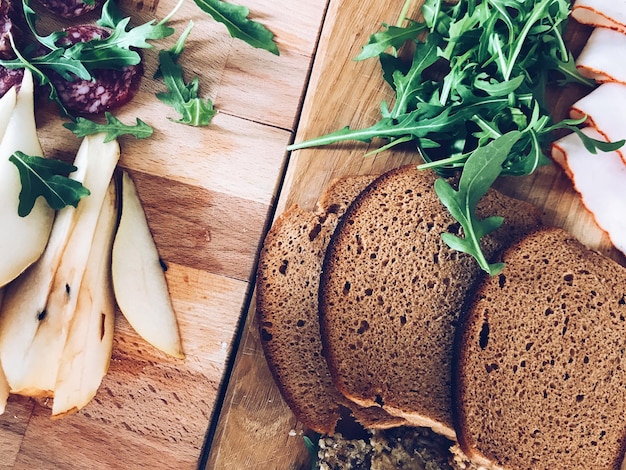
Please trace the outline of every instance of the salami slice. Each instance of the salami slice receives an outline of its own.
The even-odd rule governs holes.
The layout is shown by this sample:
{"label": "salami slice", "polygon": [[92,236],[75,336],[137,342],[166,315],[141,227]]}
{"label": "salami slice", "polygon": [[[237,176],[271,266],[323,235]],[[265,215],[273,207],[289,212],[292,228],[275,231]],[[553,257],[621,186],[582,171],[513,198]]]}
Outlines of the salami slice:
{"label": "salami slice", "polygon": [[[143,66],[141,62],[133,66],[127,66],[120,69],[100,69],[92,71],[93,80],[85,80],[77,78],[70,82],[54,72],[50,73],[49,78],[54,85],[61,101],[68,111],[81,115],[90,114],[98,114],[120,106],[131,100],[137,92],[143,73]],[[60,41],[61,46],[81,42],[86,42],[93,39],[108,37],[110,33],[106,29],[93,25],[71,26],[65,31],[69,34]]]}
{"label": "salami slice", "polygon": [[0,0],[0,59],[12,59],[16,57],[13,51],[9,37],[11,34],[16,45],[21,45],[23,34],[22,30],[25,24],[25,20],[21,9],[19,8],[20,2],[18,1],[16,7],[15,3],[9,0]]}
{"label": "salami slice", "polygon": [[41,4],[51,12],[63,18],[75,18],[80,16],[97,8],[101,4],[101,0],[94,0],[88,4],[82,0],[39,0]]}
{"label": "salami slice", "polygon": [[0,66],[0,97],[3,96],[13,87],[15,86],[18,91],[22,81],[24,74],[24,69],[8,69],[4,67]]}

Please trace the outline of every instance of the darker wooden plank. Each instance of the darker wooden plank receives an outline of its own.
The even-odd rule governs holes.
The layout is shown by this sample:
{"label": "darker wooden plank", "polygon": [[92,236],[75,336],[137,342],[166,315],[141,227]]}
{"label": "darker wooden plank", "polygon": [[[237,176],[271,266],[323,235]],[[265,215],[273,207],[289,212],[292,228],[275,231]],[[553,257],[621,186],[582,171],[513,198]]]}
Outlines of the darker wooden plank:
{"label": "darker wooden plank", "polygon": [[136,171],[128,171],[134,180],[156,243],[161,256],[166,263],[172,262],[196,269],[245,281],[250,281],[256,257],[263,235],[270,209],[269,204],[263,204],[190,185],[166,178]]}

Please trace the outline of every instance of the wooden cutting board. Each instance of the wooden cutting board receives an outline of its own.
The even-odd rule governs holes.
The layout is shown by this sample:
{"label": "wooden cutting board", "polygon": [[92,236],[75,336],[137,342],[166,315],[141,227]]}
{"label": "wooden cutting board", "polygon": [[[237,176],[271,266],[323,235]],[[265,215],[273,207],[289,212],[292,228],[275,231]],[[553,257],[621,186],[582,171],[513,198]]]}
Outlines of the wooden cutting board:
{"label": "wooden cutting board", "polygon": [[[117,318],[114,351],[109,371],[94,400],[82,411],[59,420],[51,420],[48,402],[13,396],[0,420],[0,469],[68,469],[137,468],[190,469],[198,466],[228,360],[237,344],[238,327],[245,313],[255,260],[285,168],[285,148],[292,138],[303,93],[326,4],[325,0],[238,0],[250,9],[250,17],[272,29],[281,53],[279,57],[231,38],[224,26],[211,19],[190,0],[186,0],[171,22],[177,31],[174,37],[157,43],[157,47],[170,47],[191,19],[195,25],[181,59],[188,81],[198,74],[201,95],[212,98],[219,112],[208,128],[194,128],[171,122],[177,117],[174,111],[156,99],[155,92],[164,91],[163,84],[152,79],[157,65],[157,49],[144,51],[145,75],[139,95],[116,115],[127,124],[139,117],[155,128],[154,135],[145,141],[123,136],[120,166],[128,170],[135,181],[160,253],[167,266],[167,279],[180,324],[186,360],[167,358],[139,338],[119,314]],[[64,128],[55,107],[42,105],[37,107],[37,121],[44,151],[50,157],[72,160],[80,141]],[[139,0],[121,4],[136,25],[169,14],[178,0]]]}
{"label": "wooden cutting board", "polygon": [[[357,0],[331,0],[329,6],[298,126],[296,141],[318,136],[345,126],[360,127],[371,125],[378,119],[380,100],[393,98],[390,90],[383,82],[380,69],[376,60],[361,62],[352,61],[371,34],[377,31],[382,23],[395,24],[404,0],[382,2]],[[307,431],[293,416],[274,385],[261,350],[254,314],[254,299],[252,299],[242,340],[235,361],[211,448],[207,469],[241,469],[245,468],[282,469],[311,468],[303,438]],[[277,205],[277,215],[293,203],[312,210],[325,185],[336,176],[378,173],[404,164],[420,162],[416,154],[387,151],[371,157],[364,156],[370,149],[380,146],[380,141],[369,145],[346,143],[329,147],[297,151],[291,154],[285,180]],[[595,225],[591,217],[581,205],[568,180],[556,166],[548,166],[529,177],[503,179],[498,186],[505,193],[532,202],[542,209],[544,222],[566,228],[587,245],[623,262],[623,257],[612,248],[607,238]],[[553,110],[556,118],[563,117],[568,105],[585,91],[577,89],[553,95]],[[574,23],[570,29],[568,41],[574,53],[580,50],[590,30]],[[422,2],[416,1],[412,7],[416,19]]]}

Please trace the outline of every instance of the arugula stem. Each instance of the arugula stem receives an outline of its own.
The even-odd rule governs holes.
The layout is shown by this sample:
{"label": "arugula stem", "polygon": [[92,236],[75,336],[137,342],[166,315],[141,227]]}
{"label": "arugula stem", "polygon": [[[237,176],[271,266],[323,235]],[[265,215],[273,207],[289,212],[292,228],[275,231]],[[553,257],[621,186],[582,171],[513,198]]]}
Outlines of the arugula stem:
{"label": "arugula stem", "polygon": [[543,0],[539,5],[534,7],[529,18],[526,22],[515,42],[515,47],[512,54],[509,58],[508,64],[504,72],[504,79],[505,81],[509,80],[515,65],[528,35],[531,29],[537,21],[540,18],[545,15],[545,10],[553,0]]}
{"label": "arugula stem", "polygon": [[170,13],[163,18],[162,20],[157,23],[158,26],[163,25],[167,23],[176,13],[182,6],[185,0],[179,0]]}
{"label": "arugula stem", "polygon": [[405,2],[402,9],[400,14],[396,26],[401,27],[404,22],[407,18],[407,14],[410,6],[413,0],[405,0]]}

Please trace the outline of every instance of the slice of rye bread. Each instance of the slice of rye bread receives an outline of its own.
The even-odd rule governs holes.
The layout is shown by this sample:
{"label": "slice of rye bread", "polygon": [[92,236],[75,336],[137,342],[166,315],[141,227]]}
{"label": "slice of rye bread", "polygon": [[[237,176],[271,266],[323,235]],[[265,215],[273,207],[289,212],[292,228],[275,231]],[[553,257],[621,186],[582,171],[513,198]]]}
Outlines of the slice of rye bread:
{"label": "slice of rye bread", "polygon": [[453,374],[455,423],[461,448],[474,461],[490,468],[521,469],[619,469],[622,462],[626,444],[626,424],[623,419],[626,397],[626,269],[610,259],[589,250],[562,229],[545,228],[514,244],[505,254],[506,269],[499,275],[485,280],[477,292],[475,300],[462,315],[457,333]]}
{"label": "slice of rye bread", "polygon": [[[450,390],[452,348],[455,324],[467,293],[471,291],[482,272],[473,258],[449,248],[441,239],[442,232],[460,233],[459,224],[451,217],[434,192],[435,173],[406,166],[384,174],[366,188],[349,208],[334,233],[326,253],[320,287],[320,322],[323,347],[333,381],[341,393],[362,406],[380,406],[391,414],[404,418],[412,425],[429,427],[454,440]],[[501,215],[505,217],[504,225],[485,240],[484,249],[489,258],[514,240],[540,225],[540,217],[534,207],[491,190],[479,204],[478,216]]]}
{"label": "slice of rye bread", "polygon": [[375,176],[360,176],[341,179],[330,185],[318,203],[316,212],[306,211],[294,205],[279,216],[268,233],[261,251],[257,275],[256,312],[264,354],[279,390],[297,418],[310,428],[323,434],[333,434],[344,408],[349,408],[355,419],[367,428],[388,428],[404,424],[404,420],[389,415],[377,407],[363,408],[349,401],[338,392],[332,383],[325,360],[322,356],[317,303],[317,295],[322,261],[327,244],[339,218],[356,195],[373,180]]}

